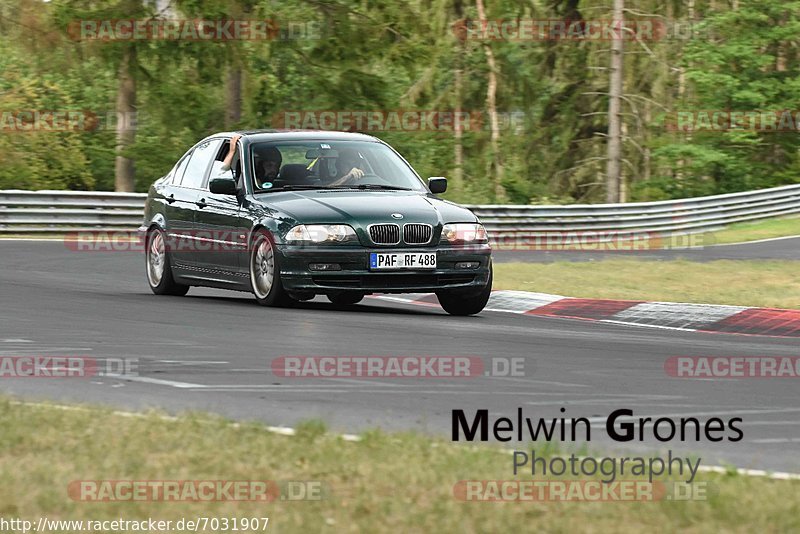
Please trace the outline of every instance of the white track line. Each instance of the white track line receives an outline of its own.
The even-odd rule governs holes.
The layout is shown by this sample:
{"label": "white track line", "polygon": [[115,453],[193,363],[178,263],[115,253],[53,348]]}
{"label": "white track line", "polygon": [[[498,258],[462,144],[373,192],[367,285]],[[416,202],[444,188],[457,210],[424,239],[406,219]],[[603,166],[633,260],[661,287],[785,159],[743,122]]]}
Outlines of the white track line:
{"label": "white track line", "polygon": [[772,238],[768,238],[757,240],[741,242],[732,243],[716,244],[709,245],[706,247],[696,247],[699,248],[722,247],[727,246],[732,246],[753,244],[769,242],[800,238],[800,235],[791,235],[793,236],[788,236]]}
{"label": "white track line", "polygon": [[206,387],[204,385],[198,384],[174,381],[162,379],[158,379],[147,377],[131,375],[105,374],[103,378],[117,379],[127,381],[169,386],[182,389],[193,389]]}
{"label": "white track line", "polygon": [[[735,472],[740,475],[764,477],[777,480],[800,480],[800,474],[740,468],[735,468]],[[87,408],[76,406],[16,401],[11,401],[11,405],[16,405],[56,409],[71,411],[91,411]],[[270,432],[286,436],[296,436],[296,430],[291,427],[266,426],[265,429]],[[724,474],[730,473],[732,469],[720,466],[701,466],[697,470],[704,472],[710,472]],[[111,414],[127,417],[147,417],[149,414],[121,411],[115,411]],[[357,442],[361,440],[360,436],[352,434],[340,434],[339,437],[345,441],[352,442]],[[180,419],[173,416],[157,416],[160,420],[176,422]],[[229,423],[233,428],[239,428],[240,423]],[[502,450],[506,454],[513,454],[513,450]]]}

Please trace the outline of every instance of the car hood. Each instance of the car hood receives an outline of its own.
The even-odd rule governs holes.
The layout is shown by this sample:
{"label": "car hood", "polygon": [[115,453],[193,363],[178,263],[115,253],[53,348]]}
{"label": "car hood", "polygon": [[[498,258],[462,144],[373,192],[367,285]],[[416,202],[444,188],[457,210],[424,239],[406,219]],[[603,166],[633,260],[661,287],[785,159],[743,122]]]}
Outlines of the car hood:
{"label": "car hood", "polygon": [[[263,206],[279,212],[299,224],[331,224],[342,223],[363,228],[370,224],[393,222],[403,223],[414,222],[426,223],[435,226],[451,222],[477,222],[476,216],[467,209],[434,196],[415,192],[392,191],[318,190],[316,191],[282,192],[265,193],[255,197]],[[402,219],[393,218],[392,214],[402,214]]]}

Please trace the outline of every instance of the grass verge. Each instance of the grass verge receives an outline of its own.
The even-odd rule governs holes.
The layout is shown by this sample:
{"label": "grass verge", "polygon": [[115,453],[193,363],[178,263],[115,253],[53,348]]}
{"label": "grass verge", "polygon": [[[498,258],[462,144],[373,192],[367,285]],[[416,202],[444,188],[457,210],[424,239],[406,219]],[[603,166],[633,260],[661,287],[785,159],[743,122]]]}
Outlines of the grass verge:
{"label": "grass verge", "polygon": [[[534,530],[557,532],[607,532],[676,531],[703,532],[800,531],[800,482],[717,474],[699,474],[695,482],[710,482],[716,489],[705,500],[642,502],[528,502],[516,503],[462,502],[453,497],[453,486],[458,480],[511,479],[511,457],[489,447],[464,447],[412,434],[366,433],[359,442],[347,442],[324,431],[322,425],[310,423],[300,427],[297,436],[289,437],[267,432],[260,424],[231,425],[226,419],[196,414],[167,421],[155,414],[129,418],[103,409],[69,410],[20,404],[0,398],[0,517],[90,520],[151,518],[176,521],[188,517],[270,517],[269,529],[281,532],[518,532]],[[172,502],[84,502],[71,499],[66,488],[75,480],[245,480],[320,481],[329,489],[324,499],[313,501],[180,503]]]}
{"label": "grass verge", "polygon": [[730,226],[726,229],[704,235],[707,239],[700,241],[711,244],[724,244],[746,242],[774,238],[800,235],[800,216],[790,217],[753,222],[743,223],[738,223]]}
{"label": "grass verge", "polygon": [[757,260],[752,261],[722,260],[709,262],[671,261],[645,261],[626,259],[588,262],[558,262],[542,264],[528,263],[498,263],[494,265],[495,272],[494,289],[520,290],[555,294],[574,297],[740,305],[757,307],[800,308],[800,262],[788,260]]}

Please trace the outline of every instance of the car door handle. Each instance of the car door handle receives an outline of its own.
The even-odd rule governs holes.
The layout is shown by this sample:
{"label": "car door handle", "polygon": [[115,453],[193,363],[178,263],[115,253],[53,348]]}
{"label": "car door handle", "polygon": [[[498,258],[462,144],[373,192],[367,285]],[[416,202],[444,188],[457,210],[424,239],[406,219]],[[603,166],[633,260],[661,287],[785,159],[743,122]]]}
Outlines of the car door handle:
{"label": "car door handle", "polygon": [[174,202],[175,202],[174,194],[172,194],[167,197],[166,196],[166,201],[170,204]]}
{"label": "car door handle", "polygon": [[207,206],[206,200],[203,197],[196,202],[196,205],[202,209],[203,208]]}

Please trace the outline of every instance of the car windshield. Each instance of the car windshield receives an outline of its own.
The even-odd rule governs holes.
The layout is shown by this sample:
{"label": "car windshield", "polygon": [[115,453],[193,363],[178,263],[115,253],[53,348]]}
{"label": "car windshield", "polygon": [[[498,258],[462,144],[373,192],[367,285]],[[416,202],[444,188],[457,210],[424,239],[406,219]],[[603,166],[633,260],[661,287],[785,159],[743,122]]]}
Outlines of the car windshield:
{"label": "car windshield", "polygon": [[251,144],[254,192],[258,193],[281,190],[324,189],[380,190],[396,190],[427,191],[421,180],[404,160],[386,145],[377,142],[308,140],[304,141],[284,141]]}

